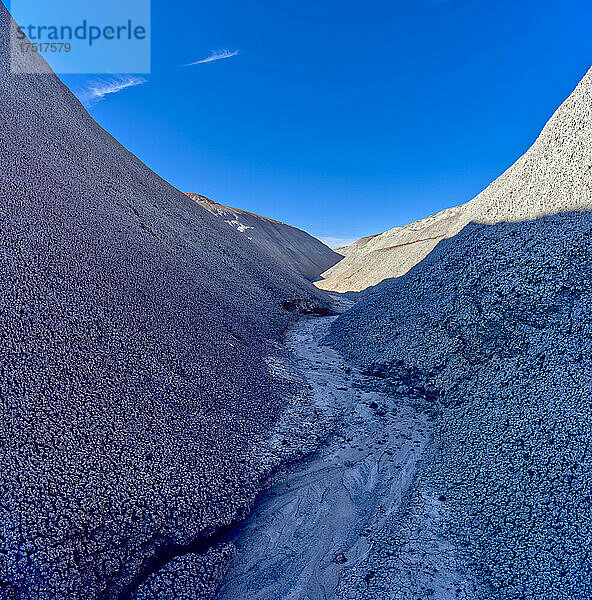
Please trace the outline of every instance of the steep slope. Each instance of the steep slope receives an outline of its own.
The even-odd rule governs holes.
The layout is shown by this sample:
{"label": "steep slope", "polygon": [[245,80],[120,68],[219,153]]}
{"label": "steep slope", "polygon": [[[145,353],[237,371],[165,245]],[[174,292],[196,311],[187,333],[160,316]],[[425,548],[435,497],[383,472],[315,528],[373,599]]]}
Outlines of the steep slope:
{"label": "steep slope", "polygon": [[[592,212],[568,212],[529,221],[489,225],[471,223],[453,238],[444,240],[423,260],[403,276],[385,282],[334,323],[330,338],[336,348],[382,378],[388,387],[416,398],[433,416],[438,451],[433,463],[425,468],[412,497],[400,515],[401,523],[419,522],[421,514],[439,522],[433,526],[463,552],[479,589],[457,589],[457,597],[499,599],[590,598],[592,562],[588,550],[592,532],[592,470],[590,405],[592,401],[592,282]],[[470,210],[488,220],[520,216],[524,219],[541,211],[559,211],[569,205],[582,209],[590,200],[592,180],[591,76],[590,72],[549,123],[534,149],[471,204]],[[379,574],[371,587],[359,581],[360,598],[383,598],[387,589],[391,595],[406,578],[385,568],[384,547],[403,553],[404,540],[378,539],[360,570],[373,569]],[[400,590],[400,598],[415,598],[414,589]],[[431,547],[426,547],[422,564],[428,564]]]}
{"label": "steep slope", "polygon": [[213,214],[244,235],[263,251],[309,280],[313,281],[318,279],[320,274],[336,264],[342,257],[320,241],[302,230],[269,218],[261,216],[238,209],[223,206],[199,194],[188,193],[187,195]]}
{"label": "steep slope", "polygon": [[323,274],[323,280],[317,283],[318,288],[339,291],[360,291],[387,278],[399,277],[429,254],[440,240],[454,236],[469,222],[488,223],[521,221],[570,210],[583,210],[592,208],[592,192],[589,173],[592,168],[592,71],[589,71],[572,94],[558,109],[548,122],[531,148],[512,166],[473,200],[461,206],[443,211],[431,217],[366,238],[339,250],[346,258]]}
{"label": "steep slope", "polygon": [[261,477],[274,461],[265,444],[292,388],[272,375],[268,357],[282,358],[277,342],[294,314],[280,305],[312,308],[327,302],[312,285],[259,251],[252,243],[157,176],[99,127],[37,54],[27,54],[22,60],[41,61],[44,75],[11,75],[8,54],[10,15],[0,3],[0,361],[0,596],[4,599],[125,598],[144,577],[177,554],[203,549],[205,535],[246,509],[257,491]]}
{"label": "steep slope", "polygon": [[[442,242],[428,257],[405,275],[386,284],[336,321],[330,338],[338,349],[384,379],[392,390],[404,389],[436,415],[434,426],[439,452],[418,483],[416,494],[402,522],[413,521],[417,512],[429,512],[430,503],[444,504],[447,520],[433,528],[445,531],[449,540],[464,550],[475,579],[481,582],[479,593],[459,597],[482,599],[590,598],[592,561],[588,551],[592,527],[590,500],[592,496],[592,423],[588,415],[592,399],[592,289],[589,274],[592,269],[592,213],[561,214],[530,222],[492,225],[469,225],[458,236]],[[400,573],[385,571],[381,550],[398,547],[395,540],[375,540],[376,552],[363,567],[381,574],[374,593],[361,593],[359,598],[383,598],[379,590],[397,590]],[[400,598],[415,599],[418,595],[400,590]]]}

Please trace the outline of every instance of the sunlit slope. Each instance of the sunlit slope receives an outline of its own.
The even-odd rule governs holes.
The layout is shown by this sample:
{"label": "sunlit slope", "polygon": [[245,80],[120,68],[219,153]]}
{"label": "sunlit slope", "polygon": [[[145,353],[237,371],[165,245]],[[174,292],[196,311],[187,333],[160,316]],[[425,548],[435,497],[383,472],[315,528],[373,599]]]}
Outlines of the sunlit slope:
{"label": "sunlit slope", "polygon": [[460,231],[468,222],[489,223],[521,221],[566,211],[592,208],[592,69],[585,76],[574,91],[552,116],[531,148],[513,165],[473,200],[461,206],[445,210],[431,217],[360,240],[338,251],[346,257],[323,274],[323,280],[317,283],[320,288],[339,291],[360,291],[385,279],[401,276],[430,253],[440,240],[451,237]]}
{"label": "sunlit slope", "polygon": [[335,252],[319,240],[299,229],[278,221],[239,209],[223,206],[199,194],[188,193],[189,196],[214,215],[218,217],[228,225],[241,233],[264,252],[309,280],[313,281],[318,279],[321,273],[328,269],[341,259],[341,255]]}

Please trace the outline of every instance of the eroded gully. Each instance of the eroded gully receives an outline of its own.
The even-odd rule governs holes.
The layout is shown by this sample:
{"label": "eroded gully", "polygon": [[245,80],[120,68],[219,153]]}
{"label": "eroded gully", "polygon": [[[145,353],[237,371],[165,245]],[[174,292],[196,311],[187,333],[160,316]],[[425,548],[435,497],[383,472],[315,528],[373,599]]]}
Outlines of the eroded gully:
{"label": "eroded gully", "polygon": [[427,418],[410,404],[370,390],[365,376],[322,342],[335,316],[305,316],[287,331],[286,344],[292,354],[298,371],[318,404],[332,419],[332,433],[311,457],[292,466],[281,480],[260,495],[250,515],[227,536],[237,547],[237,555],[230,566],[217,600],[330,600],[338,597],[336,592],[341,575],[360,564],[372,550],[372,544],[389,518],[401,508],[418,468],[418,464],[432,440]]}

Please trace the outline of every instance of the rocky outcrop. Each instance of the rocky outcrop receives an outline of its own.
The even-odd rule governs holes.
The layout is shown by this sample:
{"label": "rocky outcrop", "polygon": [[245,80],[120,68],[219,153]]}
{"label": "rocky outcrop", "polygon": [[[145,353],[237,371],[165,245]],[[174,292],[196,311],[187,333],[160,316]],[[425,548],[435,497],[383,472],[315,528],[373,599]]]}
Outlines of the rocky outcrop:
{"label": "rocky outcrop", "polygon": [[[152,571],[174,557],[177,565],[194,563],[178,556],[248,509],[270,464],[265,442],[286,405],[287,384],[272,376],[268,359],[281,352],[277,340],[298,311],[287,311],[281,303],[324,305],[328,303],[311,284],[258,250],[251,242],[157,176],[98,126],[37,54],[28,53],[22,60],[36,61],[45,74],[12,76],[9,63],[9,14],[0,3],[0,437],[0,598],[9,600],[126,599],[143,580],[154,590],[170,577],[170,569],[159,579]],[[211,572],[203,587],[211,588]]]}
{"label": "rocky outcrop", "polygon": [[241,233],[261,250],[269,255],[275,260],[285,265],[311,281],[319,279],[320,274],[336,264],[342,257],[319,240],[299,229],[281,222],[238,209],[223,206],[199,194],[187,193],[190,197],[210,212]]}
{"label": "rocky outcrop", "polygon": [[322,289],[340,291],[361,291],[385,279],[401,276],[431,252],[440,240],[452,237],[470,222],[484,223],[515,222],[572,210],[592,209],[591,173],[592,169],[592,69],[585,76],[575,90],[550,119],[533,145],[520,159],[473,200],[461,206],[445,210],[431,217],[366,238],[338,250],[345,258],[323,274],[323,280],[316,284]]}

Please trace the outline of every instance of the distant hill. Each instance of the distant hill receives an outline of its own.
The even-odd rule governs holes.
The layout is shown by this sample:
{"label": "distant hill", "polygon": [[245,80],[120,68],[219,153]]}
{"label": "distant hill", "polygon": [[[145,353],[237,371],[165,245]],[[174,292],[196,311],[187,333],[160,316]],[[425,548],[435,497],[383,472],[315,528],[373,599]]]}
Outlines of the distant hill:
{"label": "distant hill", "polygon": [[531,148],[512,166],[470,202],[454,208],[447,209],[427,218],[368,237],[363,238],[344,248],[338,250],[345,258],[323,274],[323,280],[316,283],[319,288],[337,291],[361,291],[385,279],[401,276],[428,255],[441,240],[455,235],[470,222],[490,224],[501,222],[517,222],[562,212],[592,208],[592,190],[588,178],[592,163],[592,76],[589,72],[577,88],[552,116]]}
{"label": "distant hill", "polygon": [[464,207],[448,209],[422,220],[378,234],[362,238],[351,244],[338,250],[345,258],[322,274],[323,279],[316,282],[317,287],[338,292],[361,291],[386,279],[401,276],[431,252],[441,240],[460,231]]}
{"label": "distant hill", "polygon": [[215,216],[220,218],[231,227],[240,232],[254,244],[266,253],[311,281],[317,280],[321,274],[341,260],[342,256],[328,247],[318,239],[299,229],[281,222],[239,209],[224,206],[211,200],[203,195],[192,193],[186,194]]}

